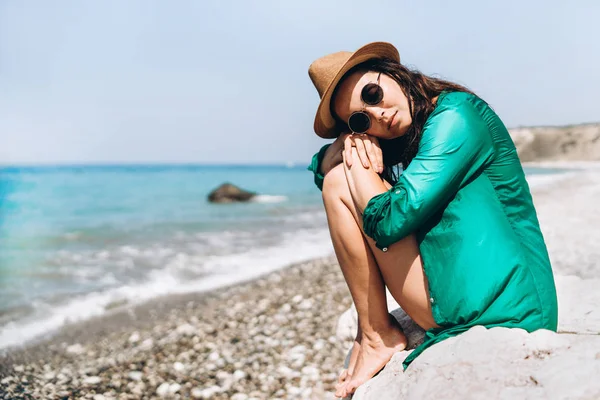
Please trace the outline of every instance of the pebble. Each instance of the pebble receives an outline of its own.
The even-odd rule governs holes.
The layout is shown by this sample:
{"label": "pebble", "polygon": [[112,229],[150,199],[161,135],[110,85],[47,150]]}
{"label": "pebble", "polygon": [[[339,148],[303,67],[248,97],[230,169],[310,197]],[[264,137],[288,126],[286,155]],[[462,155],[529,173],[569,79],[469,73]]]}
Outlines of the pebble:
{"label": "pebble", "polygon": [[212,397],[217,393],[221,392],[221,387],[215,385],[202,390],[197,391],[192,395],[196,398],[208,399]]}
{"label": "pebble", "polygon": [[141,381],[143,377],[143,373],[139,371],[132,371],[128,373],[128,377],[132,380],[135,381]]}
{"label": "pebble", "polygon": [[102,378],[98,376],[90,376],[84,378],[83,381],[84,384],[93,385],[95,385],[101,382],[102,380]]}
{"label": "pebble", "polygon": [[181,372],[185,370],[186,368],[184,364],[180,362],[175,362],[173,365],[174,370],[178,372]]}
{"label": "pebble", "polygon": [[177,327],[176,332],[181,335],[188,336],[192,336],[196,333],[196,329],[191,325],[186,323],[181,325]]}
{"label": "pebble", "polygon": [[140,336],[139,332],[136,331],[132,333],[128,340],[130,344],[131,343],[134,344],[140,341]]}
{"label": "pebble", "polygon": [[235,370],[233,374],[233,379],[236,381],[243,379],[248,375],[243,371],[239,370]]}
{"label": "pebble", "polygon": [[85,349],[84,348],[81,344],[77,343],[72,345],[71,345],[66,348],[66,352],[70,354],[78,355],[83,353]]}
{"label": "pebble", "polygon": [[142,350],[149,350],[153,347],[154,343],[153,339],[150,338],[145,340],[139,345],[139,348]]}
{"label": "pebble", "polygon": [[166,382],[163,382],[156,390],[156,394],[160,397],[165,397],[167,396],[169,392],[170,384]]}
{"label": "pebble", "polygon": [[171,394],[171,395],[176,393],[181,389],[181,385],[177,383],[172,383],[170,386],[169,384],[168,393]]}

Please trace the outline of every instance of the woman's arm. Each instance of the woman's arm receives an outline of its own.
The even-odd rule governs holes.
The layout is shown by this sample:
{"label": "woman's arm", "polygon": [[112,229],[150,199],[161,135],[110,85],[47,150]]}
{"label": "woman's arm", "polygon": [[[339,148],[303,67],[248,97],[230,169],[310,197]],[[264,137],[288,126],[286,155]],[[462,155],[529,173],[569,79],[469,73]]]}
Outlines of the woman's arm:
{"label": "woman's arm", "polygon": [[398,241],[417,230],[424,222],[448,202],[453,195],[474,175],[483,170],[491,160],[494,152],[492,140],[486,124],[472,104],[466,100],[452,103],[437,110],[429,119],[424,129],[418,152],[416,156],[401,176],[397,184],[390,191],[381,192],[381,185],[377,181],[368,177],[371,171],[360,168],[350,168],[348,176],[351,183],[351,192],[358,210],[363,213],[363,227],[365,234],[374,239],[380,249]]}

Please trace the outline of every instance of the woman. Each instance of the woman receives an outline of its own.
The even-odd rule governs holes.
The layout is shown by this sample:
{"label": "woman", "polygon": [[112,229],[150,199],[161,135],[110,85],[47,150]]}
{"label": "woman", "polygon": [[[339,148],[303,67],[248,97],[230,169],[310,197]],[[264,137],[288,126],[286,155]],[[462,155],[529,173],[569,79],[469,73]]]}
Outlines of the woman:
{"label": "woman", "polygon": [[[332,144],[324,146],[314,157],[310,168],[315,174],[315,183],[321,188],[334,249],[357,310],[359,326],[347,371],[340,376],[336,394],[343,398],[382,369],[394,353],[405,348],[406,339],[395,319],[388,314],[384,288],[388,287],[391,294],[413,320],[427,331],[425,341],[406,358],[405,367],[432,344],[465,331],[474,325],[514,327],[528,330],[557,329],[557,298],[550,262],[526,180],[513,143],[503,123],[487,104],[464,87],[409,70],[401,65],[397,50],[389,43],[378,42],[365,45],[354,53],[342,52],[322,57],[309,66],[309,74],[321,97],[314,124],[315,133],[324,138],[336,138]],[[399,162],[405,171],[398,177],[393,168]]]}

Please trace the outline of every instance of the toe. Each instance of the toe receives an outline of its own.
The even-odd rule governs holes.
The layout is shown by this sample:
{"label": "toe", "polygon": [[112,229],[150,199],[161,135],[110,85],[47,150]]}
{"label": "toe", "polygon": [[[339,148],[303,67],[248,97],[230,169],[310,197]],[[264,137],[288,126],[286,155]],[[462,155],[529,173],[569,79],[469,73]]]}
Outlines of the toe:
{"label": "toe", "polygon": [[343,398],[347,396],[345,387],[347,383],[348,382],[344,382],[336,386],[335,396],[338,398]]}
{"label": "toe", "polygon": [[355,391],[357,387],[356,383],[353,381],[349,381],[345,387],[345,391],[344,395],[347,396],[355,392]]}

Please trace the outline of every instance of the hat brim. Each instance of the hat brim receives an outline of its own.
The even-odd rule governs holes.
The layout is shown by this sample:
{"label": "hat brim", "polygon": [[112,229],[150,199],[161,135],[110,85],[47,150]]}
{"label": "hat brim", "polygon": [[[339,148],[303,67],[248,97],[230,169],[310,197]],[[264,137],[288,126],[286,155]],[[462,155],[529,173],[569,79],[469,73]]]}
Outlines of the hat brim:
{"label": "hat brim", "polygon": [[373,42],[362,47],[355,51],[337,73],[324,92],[317,110],[314,123],[314,130],[317,135],[323,138],[335,138],[340,133],[335,130],[336,122],[331,112],[330,104],[332,95],[339,82],[346,73],[355,66],[371,59],[389,59],[400,62],[400,58],[398,50],[391,44],[386,42]]}

